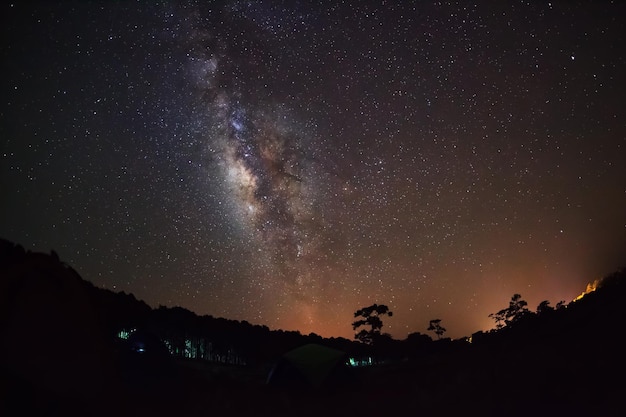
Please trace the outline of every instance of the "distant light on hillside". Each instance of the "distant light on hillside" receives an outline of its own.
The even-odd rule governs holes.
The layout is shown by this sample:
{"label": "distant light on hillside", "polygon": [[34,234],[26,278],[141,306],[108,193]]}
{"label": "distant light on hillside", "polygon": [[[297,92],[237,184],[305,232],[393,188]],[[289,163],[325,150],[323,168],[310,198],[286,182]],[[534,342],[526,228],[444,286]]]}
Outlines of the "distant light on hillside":
{"label": "distant light on hillside", "polygon": [[597,279],[592,282],[593,283],[588,283],[586,288],[585,291],[575,298],[573,301],[577,301],[581,299],[586,295],[596,290],[601,281],[602,280]]}

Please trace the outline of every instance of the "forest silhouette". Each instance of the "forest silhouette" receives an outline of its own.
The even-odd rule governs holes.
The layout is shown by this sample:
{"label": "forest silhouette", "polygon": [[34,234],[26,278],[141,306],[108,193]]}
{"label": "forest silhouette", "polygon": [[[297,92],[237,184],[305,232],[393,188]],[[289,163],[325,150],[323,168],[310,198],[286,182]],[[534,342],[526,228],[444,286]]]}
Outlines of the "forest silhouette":
{"label": "forest silhouette", "polygon": [[400,341],[382,333],[373,343],[280,330],[229,319],[199,315],[180,307],[151,307],[131,294],[94,287],[54,253],[32,252],[15,243],[0,238],[0,416],[111,416],[180,416],[288,416],[457,415],[461,413],[500,416],[624,415],[626,408],[625,358],[622,338],[626,314],[626,268],[606,276],[593,291],[578,300],[551,307],[546,301],[531,312],[519,294],[513,295],[509,307],[490,315],[497,323],[496,329],[455,340],[441,337],[445,331],[437,318],[430,323],[438,338],[417,332]]}

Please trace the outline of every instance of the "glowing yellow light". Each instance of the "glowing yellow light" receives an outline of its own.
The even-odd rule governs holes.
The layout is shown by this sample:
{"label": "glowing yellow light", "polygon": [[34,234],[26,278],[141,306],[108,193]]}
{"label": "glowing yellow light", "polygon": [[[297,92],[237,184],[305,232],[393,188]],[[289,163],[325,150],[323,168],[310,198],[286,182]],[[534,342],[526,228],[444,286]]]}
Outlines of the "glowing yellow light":
{"label": "glowing yellow light", "polygon": [[574,299],[573,301],[577,301],[581,299],[586,295],[596,290],[600,282],[601,281],[597,279],[592,282],[593,283],[588,283],[584,292]]}

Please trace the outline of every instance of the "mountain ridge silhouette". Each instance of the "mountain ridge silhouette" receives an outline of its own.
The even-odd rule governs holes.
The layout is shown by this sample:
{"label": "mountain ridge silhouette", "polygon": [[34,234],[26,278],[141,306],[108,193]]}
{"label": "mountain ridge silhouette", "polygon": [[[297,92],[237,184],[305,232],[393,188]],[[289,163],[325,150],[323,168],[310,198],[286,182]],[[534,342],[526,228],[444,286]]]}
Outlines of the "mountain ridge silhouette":
{"label": "mountain ridge silhouette", "polygon": [[[0,329],[4,342],[0,347],[0,388],[0,415],[121,415],[119,409],[147,408],[155,415],[170,415],[184,410],[187,415],[207,415],[201,411],[213,410],[222,415],[292,415],[294,411],[304,415],[344,415],[412,412],[422,415],[452,415],[472,409],[488,415],[620,415],[626,407],[625,386],[626,363],[622,341],[626,312],[626,268],[608,275],[598,283],[596,290],[573,302],[537,313],[532,312],[502,329],[475,333],[470,338],[433,340],[428,336],[416,332],[405,340],[384,339],[375,347],[341,338],[325,338],[220,318],[200,316],[181,307],[152,308],[131,294],[98,288],[81,276],[55,253],[30,252],[18,244],[0,239]],[[356,379],[333,394],[273,392],[263,384],[267,371],[283,353],[307,343],[317,343],[345,351],[349,356],[374,358],[374,366],[355,369]],[[118,337],[121,331],[143,330],[167,342],[174,362],[143,356],[133,355],[127,343]],[[220,393],[210,403],[205,393]],[[363,397],[381,399],[378,403],[363,401]],[[241,394],[252,401],[240,401]]]}

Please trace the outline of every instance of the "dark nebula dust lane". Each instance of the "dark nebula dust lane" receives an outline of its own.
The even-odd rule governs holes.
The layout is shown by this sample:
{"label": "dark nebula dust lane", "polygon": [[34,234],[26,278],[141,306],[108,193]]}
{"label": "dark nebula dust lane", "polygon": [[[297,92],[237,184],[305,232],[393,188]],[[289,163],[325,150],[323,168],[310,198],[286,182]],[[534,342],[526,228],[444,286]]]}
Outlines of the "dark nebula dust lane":
{"label": "dark nebula dust lane", "polygon": [[591,282],[626,265],[626,111],[623,106],[626,66],[624,17],[626,6],[620,2],[544,3],[351,2],[319,5],[284,1],[163,2],[151,4],[96,2],[9,3],[2,6],[2,101],[0,132],[0,235],[33,250],[54,251],[96,286],[132,293],[152,305],[182,306],[196,312],[288,330],[352,338],[353,312],[372,303],[386,304],[395,312],[382,329],[400,339],[413,332],[425,333],[431,319],[439,319],[453,339],[494,327],[488,315],[505,307],[512,295],[519,292],[533,310],[541,301],[571,301]]}

